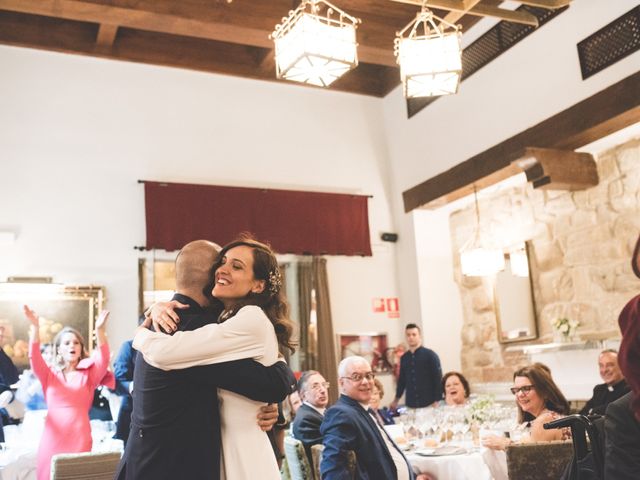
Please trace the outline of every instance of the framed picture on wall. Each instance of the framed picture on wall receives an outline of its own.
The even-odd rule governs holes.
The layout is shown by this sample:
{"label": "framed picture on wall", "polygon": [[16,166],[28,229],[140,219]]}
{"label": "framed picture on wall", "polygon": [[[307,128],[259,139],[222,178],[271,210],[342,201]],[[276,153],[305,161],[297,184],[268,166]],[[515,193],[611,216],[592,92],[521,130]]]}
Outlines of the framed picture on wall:
{"label": "framed picture on wall", "polygon": [[47,291],[37,288],[13,289],[4,291],[0,289],[0,346],[20,371],[29,367],[28,350],[28,333],[30,324],[23,314],[23,305],[27,305],[35,311],[40,317],[40,335],[41,343],[51,343],[58,332],[65,326],[70,326],[78,330],[84,338],[88,349],[92,351],[95,320],[102,309],[105,300],[104,287],[94,286],[67,286]]}
{"label": "framed picture on wall", "polygon": [[354,355],[362,356],[369,361],[373,372],[378,373],[392,373],[392,366],[388,360],[388,342],[386,333],[368,333],[362,334],[340,333],[337,336],[340,355],[341,359]]}

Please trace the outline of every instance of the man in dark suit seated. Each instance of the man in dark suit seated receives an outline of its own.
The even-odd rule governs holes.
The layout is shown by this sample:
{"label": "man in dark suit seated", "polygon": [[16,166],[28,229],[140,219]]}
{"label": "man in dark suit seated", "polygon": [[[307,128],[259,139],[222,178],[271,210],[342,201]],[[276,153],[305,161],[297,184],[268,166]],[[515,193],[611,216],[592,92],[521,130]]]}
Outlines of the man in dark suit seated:
{"label": "man in dark suit seated", "polygon": [[[407,480],[414,478],[412,468],[398,447],[379,423],[369,405],[374,377],[368,362],[363,357],[353,356],[342,360],[338,368],[339,382],[341,395],[336,403],[327,410],[321,428],[323,438],[324,450],[322,455],[321,472],[323,480],[346,479],[352,478],[348,468],[348,451],[354,451],[356,456],[356,478],[363,479]],[[417,480],[427,480],[427,475],[418,475]]]}
{"label": "man in dark suit seated", "polygon": [[[282,361],[268,368],[249,359],[164,372],[147,364],[142,355],[137,355],[134,371],[133,404],[130,435],[115,478],[119,480],[173,480],[177,479],[210,480],[220,479],[220,454],[221,442],[217,387],[232,391],[261,402],[280,402],[294,390],[296,377]],[[203,292],[208,281],[209,271],[218,252],[217,244],[200,240],[186,244],[176,259],[176,293],[173,299],[188,305],[188,309],[177,311],[180,318],[177,330],[194,330],[217,320],[218,312],[208,312],[209,301]],[[272,420],[260,420],[273,426],[277,418],[277,408],[273,407]]]}
{"label": "man in dark suit seated", "polygon": [[328,403],[328,392],[329,384],[321,374],[314,370],[304,371],[298,382],[298,390],[302,403],[295,416],[292,428],[294,437],[302,442],[305,448],[308,457],[312,463],[311,446],[322,443],[322,437],[320,431],[320,426],[324,417],[324,413]]}
{"label": "man in dark suit seated", "polygon": [[603,384],[599,384],[594,387],[592,397],[586,404],[580,412],[584,415],[596,414],[603,415],[609,403],[613,402],[630,391],[618,364],[618,352],[612,349],[608,349],[601,352],[598,359],[599,373],[604,382]]}

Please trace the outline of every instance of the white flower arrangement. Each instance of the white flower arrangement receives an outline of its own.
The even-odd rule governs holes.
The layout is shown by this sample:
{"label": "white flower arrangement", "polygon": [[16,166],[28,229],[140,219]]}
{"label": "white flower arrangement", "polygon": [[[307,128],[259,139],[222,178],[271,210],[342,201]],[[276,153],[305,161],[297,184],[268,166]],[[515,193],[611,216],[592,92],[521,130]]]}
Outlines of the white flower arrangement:
{"label": "white flower arrangement", "polygon": [[565,317],[561,317],[551,321],[551,324],[555,331],[562,335],[566,339],[574,336],[578,327],[580,324],[579,320],[571,319],[571,320]]}
{"label": "white flower arrangement", "polygon": [[472,421],[477,422],[479,425],[489,420],[491,410],[492,410],[495,404],[495,399],[493,395],[483,395],[471,401],[469,409],[471,416]]}

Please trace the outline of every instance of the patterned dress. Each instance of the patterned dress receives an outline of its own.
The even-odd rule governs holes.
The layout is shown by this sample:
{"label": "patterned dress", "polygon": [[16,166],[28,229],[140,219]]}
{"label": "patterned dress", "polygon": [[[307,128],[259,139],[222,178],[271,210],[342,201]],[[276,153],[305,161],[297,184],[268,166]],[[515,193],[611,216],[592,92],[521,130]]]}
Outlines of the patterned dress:
{"label": "patterned dress", "polygon": [[78,363],[77,372],[67,381],[63,372],[51,369],[41,356],[39,343],[33,342],[29,344],[29,353],[32,369],[41,382],[48,410],[43,433],[38,450],[37,480],[49,480],[51,456],[62,453],[91,452],[92,442],[89,413],[96,387],[102,382],[106,374],[109,360],[109,348],[107,344],[102,345],[93,356],[82,360]]}

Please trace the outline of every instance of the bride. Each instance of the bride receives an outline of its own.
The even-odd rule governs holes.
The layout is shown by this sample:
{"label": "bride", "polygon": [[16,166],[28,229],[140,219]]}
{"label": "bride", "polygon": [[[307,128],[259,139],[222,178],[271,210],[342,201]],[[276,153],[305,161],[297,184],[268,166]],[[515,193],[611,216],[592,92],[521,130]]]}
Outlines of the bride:
{"label": "bride", "polygon": [[[282,290],[282,281],[276,258],[272,250],[266,245],[251,239],[242,238],[224,246],[212,268],[211,279],[214,285],[211,294],[225,306],[217,324],[212,324],[193,331],[180,331],[170,336],[148,330],[150,318],[138,329],[133,344],[149,364],[165,370],[179,369],[246,358],[251,358],[267,366],[277,362],[279,346],[293,350],[291,341],[292,327],[288,317],[288,306]],[[267,435],[255,424],[255,410],[262,404],[225,390],[219,390],[222,440],[221,477],[232,480],[257,477],[267,479],[280,480],[280,475],[275,456]]]}

